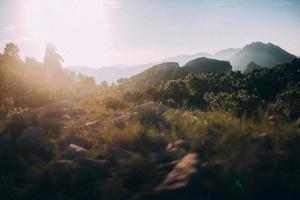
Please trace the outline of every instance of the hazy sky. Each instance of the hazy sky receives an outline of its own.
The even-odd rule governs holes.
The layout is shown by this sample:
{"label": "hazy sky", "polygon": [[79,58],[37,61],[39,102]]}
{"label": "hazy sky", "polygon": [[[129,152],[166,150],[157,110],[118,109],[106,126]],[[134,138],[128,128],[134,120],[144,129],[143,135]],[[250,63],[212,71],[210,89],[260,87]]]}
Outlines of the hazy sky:
{"label": "hazy sky", "polygon": [[20,47],[22,55],[36,57],[41,61],[43,57],[45,46],[48,42],[53,42],[65,60],[64,66],[77,65],[92,66],[99,67],[104,65],[123,64],[140,64],[159,60],[170,56],[203,52],[213,53],[224,48],[235,47],[242,47],[246,44],[255,41],[271,42],[278,45],[296,55],[300,56],[300,0],[170,0],[0,0],[0,48],[2,49],[7,42],[14,42]]}

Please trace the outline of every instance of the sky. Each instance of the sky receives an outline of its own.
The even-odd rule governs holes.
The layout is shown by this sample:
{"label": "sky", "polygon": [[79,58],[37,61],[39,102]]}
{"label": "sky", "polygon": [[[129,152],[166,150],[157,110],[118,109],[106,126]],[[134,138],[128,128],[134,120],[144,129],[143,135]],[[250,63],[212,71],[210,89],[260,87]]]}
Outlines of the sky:
{"label": "sky", "polygon": [[271,42],[300,57],[300,0],[168,0],[27,0],[0,0],[0,52],[7,42],[15,42],[21,50],[21,56],[35,57],[42,62],[47,43],[53,43],[65,61],[64,66],[86,66],[99,67],[120,64],[135,65],[158,61],[170,57],[183,54],[192,54],[201,52],[214,53],[219,50],[229,48],[239,48],[254,41]]}

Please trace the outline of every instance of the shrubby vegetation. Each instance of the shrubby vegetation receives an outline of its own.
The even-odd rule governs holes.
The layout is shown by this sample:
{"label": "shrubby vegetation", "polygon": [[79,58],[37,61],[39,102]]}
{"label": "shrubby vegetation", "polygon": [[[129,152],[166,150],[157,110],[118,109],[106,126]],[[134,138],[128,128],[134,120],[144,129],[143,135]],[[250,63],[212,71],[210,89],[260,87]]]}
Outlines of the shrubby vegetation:
{"label": "shrubby vegetation", "polygon": [[[300,161],[299,157],[300,133],[299,111],[300,93],[299,81],[300,65],[299,60],[269,68],[265,68],[248,73],[232,72],[225,74],[193,73],[178,79],[156,81],[156,86],[135,87],[131,80],[122,80],[117,84],[109,85],[104,82],[97,86],[92,78],[61,71],[61,76],[46,80],[43,77],[43,64],[31,58],[23,61],[17,56],[18,48],[10,43],[0,57],[1,94],[0,165],[0,199],[7,199],[141,199],[300,199]],[[200,157],[192,164],[181,162],[190,154]],[[166,73],[156,78],[168,77]]]}
{"label": "shrubby vegetation", "polygon": [[172,80],[163,85],[161,85],[153,95],[157,96],[156,93],[163,94],[159,100],[169,105],[186,108],[198,108],[204,110],[219,111],[232,113],[238,116],[258,114],[257,111],[266,111],[271,107],[274,114],[279,114],[285,117],[289,120],[295,120],[300,116],[295,113],[299,113],[298,103],[299,101],[299,93],[300,69],[299,60],[295,59],[292,63],[278,65],[271,68],[265,68],[245,74],[238,72],[233,72],[226,74],[213,74],[201,73],[199,74],[191,73],[183,79]]}

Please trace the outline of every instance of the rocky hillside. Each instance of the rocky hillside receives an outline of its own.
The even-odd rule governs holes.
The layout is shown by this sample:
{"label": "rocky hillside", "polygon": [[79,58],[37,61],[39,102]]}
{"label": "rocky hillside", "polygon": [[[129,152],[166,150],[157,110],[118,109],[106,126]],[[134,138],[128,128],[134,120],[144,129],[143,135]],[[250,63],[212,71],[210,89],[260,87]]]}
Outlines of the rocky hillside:
{"label": "rocky hillside", "polygon": [[232,69],[232,67],[228,61],[222,61],[214,59],[204,58],[206,57],[202,57],[193,60],[189,62],[181,68],[179,72],[178,73],[178,77],[183,77],[190,73],[207,73],[218,74],[227,73],[231,71]]}
{"label": "rocky hillside", "polygon": [[219,74],[226,73],[230,72],[232,67],[228,61],[222,61],[203,57],[192,60],[182,67],[181,67],[176,63],[172,62],[159,64],[152,67],[143,72],[132,77],[129,81],[134,85],[139,87],[150,86],[156,86],[166,82],[174,79],[183,78],[190,73],[206,73]]}

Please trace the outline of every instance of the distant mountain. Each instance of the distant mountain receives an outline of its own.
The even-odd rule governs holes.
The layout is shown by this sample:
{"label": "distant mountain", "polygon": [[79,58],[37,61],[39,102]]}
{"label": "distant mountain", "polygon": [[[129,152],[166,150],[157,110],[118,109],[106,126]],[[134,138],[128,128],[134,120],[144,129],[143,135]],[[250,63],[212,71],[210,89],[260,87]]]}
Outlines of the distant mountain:
{"label": "distant mountain", "polygon": [[253,70],[257,70],[261,69],[261,66],[257,65],[256,63],[252,61],[252,62],[249,63],[246,68],[244,72],[242,73],[249,73],[253,71]]}
{"label": "distant mountain", "polygon": [[216,52],[213,57],[216,59],[221,60],[226,60],[228,61],[232,59],[237,53],[241,51],[241,49],[239,48],[228,48],[230,49],[226,49]]}
{"label": "distant mountain", "polygon": [[188,62],[188,63],[181,68],[179,74],[180,72],[180,77],[183,77],[190,73],[211,73],[216,74],[227,73],[231,71],[232,69],[232,67],[228,61],[224,61],[213,59],[202,57],[201,57]]}
{"label": "distant mountain", "polygon": [[230,72],[232,68],[228,61],[223,61],[202,57],[193,60],[189,62],[182,67],[180,67],[178,63],[173,62],[163,63],[152,67],[134,76],[130,79],[130,83],[135,86],[140,87],[153,86],[157,86],[169,80],[175,80],[173,79],[183,78],[190,73],[204,73],[202,72],[217,74]]}
{"label": "distant mountain", "polygon": [[110,83],[114,82],[121,78],[128,78],[145,70],[154,64],[149,63],[147,64],[135,66],[117,65],[104,67],[100,68],[89,67],[79,66],[69,67],[65,68],[76,73],[81,73],[85,75],[94,77],[97,83],[99,83],[103,81],[107,81]]}
{"label": "distant mountain", "polygon": [[271,43],[254,42],[245,46],[242,50],[235,54],[231,60],[230,58],[230,61],[232,65],[234,70],[238,70],[243,71],[245,70],[248,63],[252,62],[252,61],[259,65],[263,67],[271,67],[277,64],[285,63],[287,62],[291,62],[297,56],[290,54],[290,53],[275,45]]}
{"label": "distant mountain", "polygon": [[214,58],[214,56],[208,53],[196,53],[198,54],[184,55],[180,55],[168,58],[161,61],[159,62],[162,63],[171,62],[175,62],[179,63],[180,66],[182,66],[189,62],[190,61],[200,57],[213,58]]}
{"label": "distant mountain", "polygon": [[[154,63],[150,63],[136,66],[116,65],[99,68],[85,67],[68,67],[68,69],[77,73],[81,73],[89,76],[93,76],[98,83],[105,80],[109,82],[114,82],[121,78],[129,78],[142,72],[152,66],[157,66],[161,64],[176,62],[181,66],[187,65],[191,61],[199,58],[204,57],[211,59],[229,61],[231,65],[233,70],[245,71],[249,63],[253,62],[257,65],[263,67],[271,67],[277,64],[280,64],[290,62],[297,57],[277,46],[270,43],[255,42],[245,46],[245,47],[241,49],[237,48],[232,48],[226,49],[219,51],[214,54],[204,53],[200,53],[188,55],[180,55],[168,58]],[[202,70],[206,67],[201,68],[202,64],[198,63],[197,66],[200,66],[200,68],[196,67],[197,70]],[[204,62],[206,61],[200,59],[200,60],[191,62]],[[227,64],[222,66],[228,66],[228,62]]]}
{"label": "distant mountain", "polygon": [[166,62],[168,63],[164,63],[156,65],[134,76],[130,79],[130,82],[135,86],[140,87],[151,86],[155,86],[163,83],[169,80],[171,80],[175,78],[176,74],[180,67],[177,62]]}

